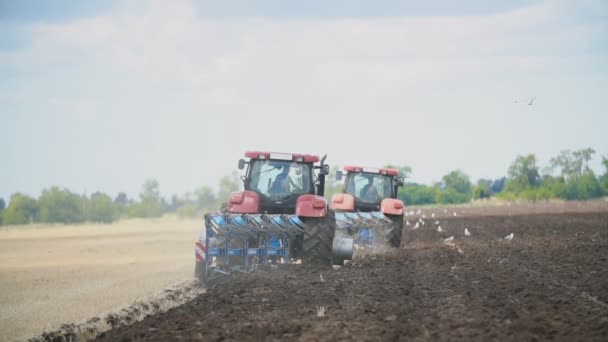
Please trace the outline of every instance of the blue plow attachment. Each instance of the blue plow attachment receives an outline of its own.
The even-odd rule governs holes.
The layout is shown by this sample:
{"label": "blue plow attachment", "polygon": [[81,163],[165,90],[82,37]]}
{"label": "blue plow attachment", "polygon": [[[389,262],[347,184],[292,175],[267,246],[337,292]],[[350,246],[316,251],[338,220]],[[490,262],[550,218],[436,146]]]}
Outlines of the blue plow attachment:
{"label": "blue plow attachment", "polygon": [[336,235],[352,237],[355,245],[362,247],[377,247],[380,233],[384,230],[387,225],[391,225],[392,221],[381,212],[336,212],[335,216],[337,225],[336,230]]}
{"label": "blue plow attachment", "polygon": [[236,271],[247,272],[259,266],[280,263],[290,263],[290,247],[294,238],[299,234],[303,233],[305,229],[304,223],[295,215],[241,214],[217,214],[205,214],[205,259],[204,257],[206,279],[210,280]]}

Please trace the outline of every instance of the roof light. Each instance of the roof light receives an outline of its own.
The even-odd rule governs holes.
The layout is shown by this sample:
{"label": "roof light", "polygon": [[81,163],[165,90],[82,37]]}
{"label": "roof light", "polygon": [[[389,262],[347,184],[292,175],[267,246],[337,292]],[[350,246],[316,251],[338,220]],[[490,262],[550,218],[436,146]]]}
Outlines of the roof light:
{"label": "roof light", "polygon": [[261,159],[265,160],[266,159],[266,155],[264,154],[260,154],[259,153],[258,158]]}
{"label": "roof light", "polygon": [[372,173],[378,173],[381,171],[377,168],[372,168],[364,167],[363,170],[363,172]]}
{"label": "roof light", "polygon": [[281,160],[289,160],[289,161],[293,160],[293,156],[291,154],[279,153],[270,153],[270,159]]}
{"label": "roof light", "polygon": [[300,156],[298,157],[296,157],[296,162],[304,162],[304,157]]}

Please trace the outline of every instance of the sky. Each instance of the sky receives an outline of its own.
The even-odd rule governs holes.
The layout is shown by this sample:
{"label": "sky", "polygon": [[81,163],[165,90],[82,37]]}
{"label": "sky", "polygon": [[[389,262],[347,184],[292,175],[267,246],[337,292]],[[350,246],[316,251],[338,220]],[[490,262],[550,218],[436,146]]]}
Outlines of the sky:
{"label": "sky", "polygon": [[608,4],[604,1],[400,1],[324,0],[294,1],[274,0],[184,1],[16,1],[0,0],[0,197],[7,199],[17,190],[36,197],[44,188],[55,185],[83,194],[99,190],[115,195],[122,190],[135,197],[146,178],[158,179],[162,194],[181,194],[204,185],[215,186],[221,176],[237,170],[237,162],[247,149],[327,155],[329,165],[409,165],[414,169],[410,181],[432,183],[453,169],[463,169],[472,179],[501,177],[518,154],[536,153],[542,165],[562,150],[592,147],[598,152],[592,165],[599,172],[600,155],[608,155]]}

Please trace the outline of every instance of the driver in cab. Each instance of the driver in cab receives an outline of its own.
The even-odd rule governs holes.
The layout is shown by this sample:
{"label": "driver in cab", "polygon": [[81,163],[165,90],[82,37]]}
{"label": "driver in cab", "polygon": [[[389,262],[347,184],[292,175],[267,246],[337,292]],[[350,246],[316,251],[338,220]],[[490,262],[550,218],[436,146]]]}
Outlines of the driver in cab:
{"label": "driver in cab", "polygon": [[287,165],[283,165],[281,173],[276,176],[269,190],[269,194],[281,194],[290,193],[292,187],[296,189],[296,185],[290,177],[289,172],[290,168]]}
{"label": "driver in cab", "polygon": [[374,177],[372,176],[367,176],[368,184],[364,186],[361,192],[361,199],[366,202],[376,202],[378,199],[378,193],[376,187],[375,185],[374,187]]}

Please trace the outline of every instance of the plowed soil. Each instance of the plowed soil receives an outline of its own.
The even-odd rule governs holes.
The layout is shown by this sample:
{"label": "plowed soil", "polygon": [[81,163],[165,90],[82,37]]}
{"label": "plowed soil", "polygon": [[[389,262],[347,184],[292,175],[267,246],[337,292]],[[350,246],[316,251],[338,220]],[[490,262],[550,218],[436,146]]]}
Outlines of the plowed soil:
{"label": "plowed soil", "polygon": [[[498,213],[470,216],[460,215],[441,218],[442,233],[438,232],[434,219],[427,218],[424,226],[413,231],[412,225],[405,227],[403,248],[389,253],[362,257],[339,269],[315,269],[300,265],[262,271],[236,277],[208,288],[207,293],[184,305],[129,326],[111,330],[98,337],[100,341],[169,340],[463,340],[608,340],[608,212],[559,213],[504,215]],[[470,237],[463,236],[465,227],[472,233]],[[511,233],[515,234],[512,241],[503,238]],[[453,235],[452,243],[443,241]]]}

